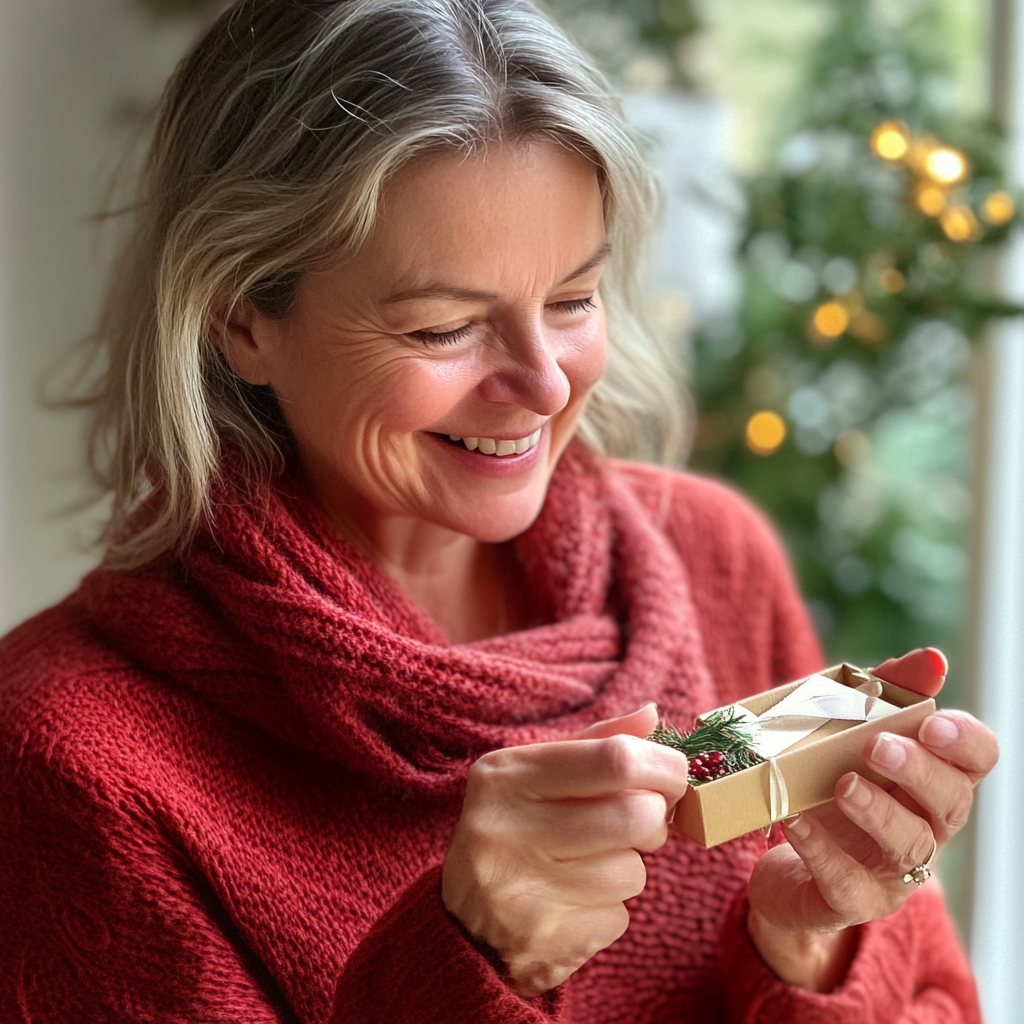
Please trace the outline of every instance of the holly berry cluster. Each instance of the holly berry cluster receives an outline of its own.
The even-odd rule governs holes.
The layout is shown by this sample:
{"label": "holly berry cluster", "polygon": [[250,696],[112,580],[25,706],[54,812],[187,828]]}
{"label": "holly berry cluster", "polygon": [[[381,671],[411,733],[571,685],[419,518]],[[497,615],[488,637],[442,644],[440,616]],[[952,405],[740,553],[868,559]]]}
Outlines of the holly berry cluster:
{"label": "holly berry cluster", "polygon": [[692,784],[699,784],[711,781],[729,774],[731,770],[725,755],[720,751],[712,751],[702,752],[689,760],[688,777]]}

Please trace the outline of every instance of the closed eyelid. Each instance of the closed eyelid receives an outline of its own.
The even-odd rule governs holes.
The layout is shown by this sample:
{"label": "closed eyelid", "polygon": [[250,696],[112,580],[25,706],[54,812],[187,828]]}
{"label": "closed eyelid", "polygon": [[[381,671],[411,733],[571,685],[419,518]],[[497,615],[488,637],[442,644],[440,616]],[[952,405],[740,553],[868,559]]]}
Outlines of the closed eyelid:
{"label": "closed eyelid", "polygon": [[[474,320],[452,329],[446,330],[440,330],[436,328],[426,328],[407,332],[408,336],[428,343],[439,344],[451,344],[463,339],[481,322]],[[554,309],[572,314],[589,312],[597,308],[594,300],[595,296],[593,294],[546,303],[545,308]]]}

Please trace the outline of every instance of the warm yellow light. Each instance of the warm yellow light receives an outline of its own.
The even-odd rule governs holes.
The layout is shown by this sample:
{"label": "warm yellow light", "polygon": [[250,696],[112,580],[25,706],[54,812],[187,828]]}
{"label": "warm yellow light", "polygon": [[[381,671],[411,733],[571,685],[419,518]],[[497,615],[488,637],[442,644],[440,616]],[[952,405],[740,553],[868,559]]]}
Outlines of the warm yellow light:
{"label": "warm yellow light", "polygon": [[940,218],[940,223],[946,235],[954,242],[963,242],[978,239],[981,235],[981,228],[973,212],[968,206],[956,205],[945,211]]}
{"label": "warm yellow light", "polygon": [[881,124],[872,133],[871,146],[876,155],[888,161],[898,161],[906,155],[910,146],[910,142],[906,129],[898,123],[889,121]]}
{"label": "warm yellow light", "polygon": [[769,455],[775,452],[781,445],[785,439],[787,431],[785,423],[779,415],[770,411],[760,411],[752,416],[748,422],[745,433],[746,442],[751,451],[759,455]]}
{"label": "warm yellow light", "polygon": [[941,185],[952,185],[961,181],[966,177],[968,169],[966,158],[958,150],[944,146],[939,146],[931,150],[924,158],[923,167],[924,173],[933,181]]}
{"label": "warm yellow light", "polygon": [[897,294],[903,291],[906,286],[906,278],[902,273],[894,268],[887,268],[880,273],[879,277],[879,281],[883,290],[889,294]]}
{"label": "warm yellow light", "polygon": [[846,308],[838,302],[829,302],[818,307],[813,316],[812,327],[815,334],[822,340],[829,340],[837,338],[844,333],[849,325],[850,317]]}
{"label": "warm yellow light", "polygon": [[934,185],[922,185],[917,190],[915,199],[919,209],[928,216],[937,217],[945,210],[947,203],[947,193],[941,188]]}
{"label": "warm yellow light", "polygon": [[983,202],[983,217],[992,225],[1001,226],[1006,224],[1013,219],[1016,213],[1016,205],[1010,194],[1004,191],[999,191],[989,195]]}
{"label": "warm yellow light", "polygon": [[906,163],[919,175],[926,175],[925,164],[931,153],[941,147],[941,143],[933,136],[923,136],[912,139],[910,149],[905,159]]}

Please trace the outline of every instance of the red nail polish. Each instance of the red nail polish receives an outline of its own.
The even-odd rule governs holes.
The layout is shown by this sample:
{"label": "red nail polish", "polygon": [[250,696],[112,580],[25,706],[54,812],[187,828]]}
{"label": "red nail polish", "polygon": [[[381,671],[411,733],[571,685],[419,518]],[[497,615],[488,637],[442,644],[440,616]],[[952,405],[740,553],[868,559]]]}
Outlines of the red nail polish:
{"label": "red nail polish", "polygon": [[928,657],[934,671],[940,676],[945,677],[948,672],[948,662],[944,655],[938,650],[934,648],[926,648],[924,652]]}

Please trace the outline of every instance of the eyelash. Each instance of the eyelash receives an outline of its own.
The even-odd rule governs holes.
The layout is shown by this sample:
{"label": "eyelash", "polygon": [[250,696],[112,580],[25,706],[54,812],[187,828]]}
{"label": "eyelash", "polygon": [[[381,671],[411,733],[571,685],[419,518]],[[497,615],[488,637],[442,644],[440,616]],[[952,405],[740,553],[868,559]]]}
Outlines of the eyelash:
{"label": "eyelash", "polygon": [[[472,323],[454,330],[446,332],[414,331],[409,335],[427,344],[442,345],[448,345],[455,344],[462,340],[472,329]],[[562,313],[577,314],[592,311],[595,307],[593,296],[555,303],[551,305]]]}

